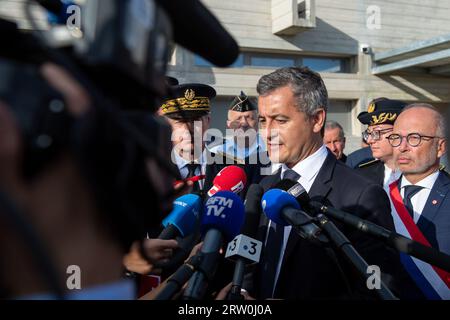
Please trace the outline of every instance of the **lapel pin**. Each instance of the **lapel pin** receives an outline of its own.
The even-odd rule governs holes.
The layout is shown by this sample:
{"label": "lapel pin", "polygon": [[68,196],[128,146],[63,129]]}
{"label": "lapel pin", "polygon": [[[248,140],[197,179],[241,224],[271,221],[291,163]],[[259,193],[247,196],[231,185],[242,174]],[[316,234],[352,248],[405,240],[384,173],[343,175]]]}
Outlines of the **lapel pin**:
{"label": "lapel pin", "polygon": [[439,202],[436,200],[432,200],[432,204],[435,205]]}

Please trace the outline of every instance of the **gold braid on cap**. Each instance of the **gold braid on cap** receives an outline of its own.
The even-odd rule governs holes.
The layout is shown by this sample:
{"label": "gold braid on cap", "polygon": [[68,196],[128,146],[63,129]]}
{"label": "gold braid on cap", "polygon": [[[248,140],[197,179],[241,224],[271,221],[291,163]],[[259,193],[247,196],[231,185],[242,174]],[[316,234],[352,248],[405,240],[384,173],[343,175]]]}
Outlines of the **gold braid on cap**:
{"label": "gold braid on cap", "polygon": [[380,113],[378,116],[372,115],[372,119],[370,123],[370,125],[382,124],[383,123],[387,121],[393,121],[396,119],[397,115],[396,113],[392,113],[388,112],[390,113]]}
{"label": "gold braid on cap", "polygon": [[179,98],[166,101],[161,107],[162,114],[166,114],[178,112],[181,110],[190,111],[210,111],[210,102],[209,98],[205,97],[195,97],[195,99],[189,100],[185,98]]}

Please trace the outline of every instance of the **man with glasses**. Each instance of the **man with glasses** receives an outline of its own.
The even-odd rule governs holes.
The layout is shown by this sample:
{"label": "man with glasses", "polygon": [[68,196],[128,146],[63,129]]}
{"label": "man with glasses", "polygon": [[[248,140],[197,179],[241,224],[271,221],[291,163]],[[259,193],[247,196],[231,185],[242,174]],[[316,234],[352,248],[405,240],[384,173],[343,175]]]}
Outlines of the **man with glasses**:
{"label": "man with glasses", "polygon": [[[450,255],[450,179],[447,173],[439,170],[440,158],[446,153],[445,118],[430,104],[413,104],[406,107],[396,121],[392,132],[388,137],[388,142],[392,145],[395,162],[402,173],[402,177],[390,185],[390,196],[392,203],[392,213],[397,232]],[[405,255],[401,259],[405,268],[420,290],[423,296],[429,299],[450,299],[450,274]]]}
{"label": "man with glasses", "polygon": [[388,185],[399,178],[400,172],[396,168],[393,156],[393,149],[386,137],[392,133],[394,123],[402,110],[407,105],[404,102],[385,98],[379,98],[370,102],[367,112],[361,112],[358,116],[359,121],[369,126],[363,133],[363,139],[369,144],[372,154],[375,159],[359,165],[357,172],[384,187],[385,191],[388,192]]}

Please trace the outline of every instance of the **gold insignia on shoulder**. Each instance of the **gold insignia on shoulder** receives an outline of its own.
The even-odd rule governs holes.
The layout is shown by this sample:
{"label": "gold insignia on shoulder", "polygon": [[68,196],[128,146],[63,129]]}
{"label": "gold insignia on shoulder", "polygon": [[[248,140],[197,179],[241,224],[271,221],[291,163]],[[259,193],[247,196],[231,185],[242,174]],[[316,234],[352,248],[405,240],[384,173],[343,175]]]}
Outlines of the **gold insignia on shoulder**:
{"label": "gold insignia on shoulder", "polygon": [[362,168],[378,162],[380,161],[379,159],[376,159],[369,161],[358,165],[359,168]]}
{"label": "gold insignia on shoulder", "polygon": [[368,108],[367,112],[370,113],[374,112],[376,107],[375,108],[375,103],[370,103],[368,107]]}
{"label": "gold insignia on shoulder", "polygon": [[440,164],[439,169],[441,171],[445,171],[446,166],[442,164]]}
{"label": "gold insignia on shoulder", "polygon": [[190,101],[191,99],[192,101],[195,97],[195,91],[192,89],[187,89],[184,94],[185,98]]}

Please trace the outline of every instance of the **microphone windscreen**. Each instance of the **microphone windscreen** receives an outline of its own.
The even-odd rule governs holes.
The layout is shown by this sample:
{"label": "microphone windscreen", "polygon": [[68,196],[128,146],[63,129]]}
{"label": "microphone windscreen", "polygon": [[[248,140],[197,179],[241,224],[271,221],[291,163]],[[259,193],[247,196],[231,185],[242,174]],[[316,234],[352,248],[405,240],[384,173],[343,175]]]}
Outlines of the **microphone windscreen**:
{"label": "microphone windscreen", "polygon": [[245,207],[245,219],[244,224],[242,228],[241,233],[250,237],[255,238],[256,237],[260,219],[261,211],[261,201],[264,190],[259,184],[252,184],[249,188],[247,192],[246,198],[244,203]]}
{"label": "microphone windscreen", "polygon": [[218,229],[225,238],[226,241],[231,241],[240,231],[244,221],[245,209],[242,201],[239,196],[230,191],[221,191],[218,192],[207,200],[204,209],[201,226],[202,233],[205,234],[210,229]]}
{"label": "microphone windscreen", "polygon": [[285,207],[291,207],[296,209],[300,209],[300,205],[294,197],[285,191],[278,189],[271,189],[265,193],[262,197],[261,205],[264,212],[269,219],[279,225],[285,226],[289,224],[284,220],[282,216],[282,212]]}
{"label": "microphone windscreen", "polygon": [[239,54],[239,48],[237,43],[233,37],[227,32],[214,15],[198,0],[157,0],[156,2],[168,13],[173,25],[173,33],[175,42],[196,54],[201,56],[219,67],[226,67],[233,63],[237,58]]}
{"label": "microphone windscreen", "polygon": [[196,225],[196,223],[199,217],[202,206],[202,202],[201,198],[197,195],[193,194],[186,194],[176,199],[173,204],[173,209],[171,213],[164,219],[162,223],[165,228],[170,224],[176,227],[179,231],[181,236],[184,237],[194,232]]}
{"label": "microphone windscreen", "polygon": [[231,165],[224,168],[217,174],[213,181],[213,185],[208,192],[208,196],[212,196],[219,191],[230,191],[234,193],[238,193],[244,189],[247,182],[247,178],[244,170],[240,167]]}

